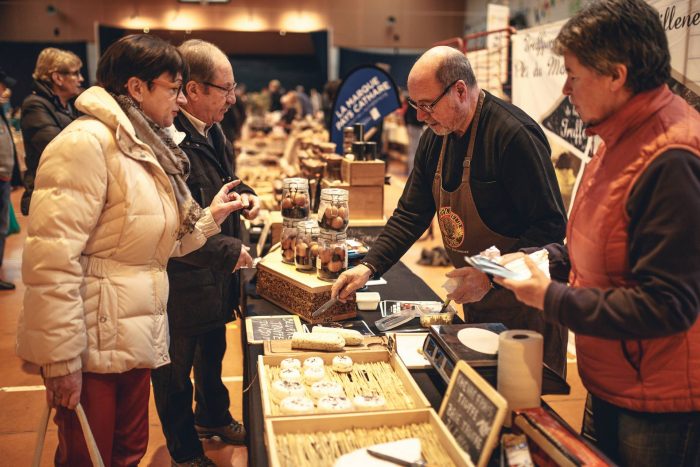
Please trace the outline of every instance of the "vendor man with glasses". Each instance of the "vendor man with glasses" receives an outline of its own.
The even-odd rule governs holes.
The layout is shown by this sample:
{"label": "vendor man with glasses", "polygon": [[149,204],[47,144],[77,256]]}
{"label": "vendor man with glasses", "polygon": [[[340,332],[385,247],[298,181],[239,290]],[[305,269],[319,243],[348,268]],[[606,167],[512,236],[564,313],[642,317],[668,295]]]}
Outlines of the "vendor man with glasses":
{"label": "vendor man with glasses", "polygon": [[385,273],[423,233],[437,214],[444,245],[455,269],[446,275],[459,280],[459,286],[446,297],[464,305],[465,320],[470,323],[499,322],[511,329],[532,329],[545,336],[545,363],[560,374],[565,376],[567,333],[565,327],[546,323],[540,314],[517,302],[512,293],[504,289],[494,288],[487,275],[465,265],[464,256],[477,254],[494,245],[504,254],[524,248],[562,242],[565,234],[566,216],[550,156],[550,147],[539,125],[520,109],[482,90],[465,55],[450,47],[440,46],[429,50],[418,59],[408,77],[409,104],[417,110],[417,118],[429,127],[422,135],[415,157],[415,163],[397,208],[362,264],[342,274],[333,286],[332,294],[343,299],[366,283],[372,275]]}

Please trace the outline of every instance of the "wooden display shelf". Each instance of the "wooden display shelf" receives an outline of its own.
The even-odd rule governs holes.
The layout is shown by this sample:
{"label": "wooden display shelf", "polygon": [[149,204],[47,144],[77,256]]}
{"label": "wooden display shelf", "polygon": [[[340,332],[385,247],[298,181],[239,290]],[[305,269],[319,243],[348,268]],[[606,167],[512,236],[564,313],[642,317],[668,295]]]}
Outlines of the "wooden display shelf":
{"label": "wooden display shelf", "polygon": [[344,159],[341,165],[341,177],[344,183],[351,186],[383,186],[385,175],[385,162],[380,160],[368,161],[352,161]]}
{"label": "wooden display shelf", "polygon": [[281,459],[278,443],[276,437],[285,434],[307,434],[323,432],[336,432],[361,427],[365,429],[402,426],[427,423],[431,426],[438,439],[443,452],[449,457],[456,466],[470,466],[474,465],[467,455],[457,444],[454,438],[448,431],[444,424],[432,409],[416,409],[407,411],[364,413],[286,418],[273,418],[265,420],[265,435],[270,465],[276,467],[291,465],[288,460]]}
{"label": "wooden display shelf", "polygon": [[337,303],[321,316],[317,318],[312,318],[311,314],[330,299],[332,283],[318,279],[315,273],[297,271],[294,265],[283,263],[280,251],[277,249],[267,254],[260,262],[257,267],[257,291],[261,296],[287,311],[300,316],[304,320],[310,323],[318,323],[330,321],[338,321],[352,318],[357,315],[354,297],[346,303]]}
{"label": "wooden display shelf", "polygon": [[362,186],[350,185],[343,183],[339,184],[330,182],[323,180],[321,184],[322,188],[337,188],[347,190],[349,194],[348,202],[350,214],[350,219],[351,225],[354,218],[363,220],[367,219],[380,220],[384,219],[384,184],[373,186]]}
{"label": "wooden display shelf", "polygon": [[281,361],[290,357],[296,358],[302,361],[307,358],[317,356],[323,359],[328,371],[331,371],[332,359],[337,355],[347,355],[351,357],[354,363],[388,362],[403,386],[404,392],[409,398],[413,407],[390,408],[382,409],[381,412],[403,410],[421,409],[429,408],[430,404],[399,357],[386,350],[376,350],[374,351],[365,351],[333,353],[311,352],[306,351],[291,355],[262,355],[258,357],[258,375],[260,383],[263,412],[264,417],[291,417],[281,413],[271,398],[270,388],[272,381],[264,365],[279,366]]}

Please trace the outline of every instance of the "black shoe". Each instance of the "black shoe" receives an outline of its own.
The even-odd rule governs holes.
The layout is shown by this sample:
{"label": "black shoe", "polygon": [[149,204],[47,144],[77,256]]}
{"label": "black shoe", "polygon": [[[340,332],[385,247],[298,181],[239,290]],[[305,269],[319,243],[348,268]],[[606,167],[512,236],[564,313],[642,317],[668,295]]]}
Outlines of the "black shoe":
{"label": "black shoe", "polygon": [[181,462],[177,462],[173,459],[171,459],[171,467],[216,467],[216,464],[209,458],[205,455],[201,455],[194,459],[186,461]]}
{"label": "black shoe", "polygon": [[0,280],[0,290],[15,290],[15,284],[6,281]]}
{"label": "black shoe", "polygon": [[232,423],[226,426],[218,427],[204,427],[199,425],[195,425],[195,428],[198,433],[200,439],[208,439],[214,437],[220,438],[222,442],[234,445],[244,445],[245,443],[246,431],[243,425],[234,420]]}

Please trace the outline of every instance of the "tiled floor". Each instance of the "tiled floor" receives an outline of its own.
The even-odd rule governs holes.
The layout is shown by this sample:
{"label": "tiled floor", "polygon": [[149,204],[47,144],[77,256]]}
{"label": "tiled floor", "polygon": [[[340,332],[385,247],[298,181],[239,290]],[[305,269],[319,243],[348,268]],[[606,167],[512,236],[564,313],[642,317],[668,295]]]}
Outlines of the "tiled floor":
{"label": "tiled floor", "polygon": [[[19,234],[9,237],[7,242],[4,263],[0,272],[0,278],[15,282],[17,290],[8,292],[0,292],[0,466],[30,466],[36,441],[36,431],[44,401],[44,393],[40,376],[23,372],[21,363],[14,353],[16,325],[24,291],[21,279],[21,256],[25,230]],[[233,417],[242,419],[242,361],[240,353],[240,329],[235,321],[227,328],[228,350],[224,363],[224,378],[231,393]],[[569,396],[559,396],[546,398],[559,414],[577,430],[580,426],[585,392],[581,386],[575,363],[569,363],[569,381],[573,389]],[[403,261],[430,285],[442,298],[446,293],[439,287],[445,280],[444,275],[450,268],[420,266],[416,264],[422,248],[431,248],[441,243],[439,237],[419,242],[404,256]],[[151,397],[149,449],[141,465],[160,467],[170,466],[170,461],[157,415]],[[247,453],[245,448],[234,448],[215,441],[205,442],[206,453],[220,466],[234,465],[240,467],[247,465]],[[402,190],[405,177],[395,174],[393,182],[387,191],[385,208],[390,215]],[[57,441],[55,426],[50,422],[41,465],[46,466],[51,465]],[[21,191],[16,191],[12,195],[15,208],[19,213],[18,204]],[[19,215],[20,224],[24,227],[26,219]]]}

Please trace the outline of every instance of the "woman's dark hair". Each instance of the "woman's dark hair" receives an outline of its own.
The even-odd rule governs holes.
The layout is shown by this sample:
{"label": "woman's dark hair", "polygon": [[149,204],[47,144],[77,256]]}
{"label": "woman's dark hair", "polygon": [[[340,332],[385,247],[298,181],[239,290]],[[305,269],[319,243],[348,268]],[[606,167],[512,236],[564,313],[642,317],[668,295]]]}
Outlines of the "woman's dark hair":
{"label": "woman's dark hair", "polygon": [[166,71],[174,77],[179,73],[183,76],[183,82],[187,82],[188,68],[178,49],[162,39],[155,36],[143,34],[137,34],[124,37],[109,46],[99,61],[96,75],[98,83],[107,90],[115,94],[125,94],[127,81],[132,77],[137,77],[147,82],[151,87],[151,81]]}
{"label": "woman's dark hair", "polygon": [[563,27],[555,40],[554,51],[559,54],[571,53],[585,66],[595,70],[602,75],[614,76],[614,65],[622,64],[627,67],[626,87],[635,94],[658,87],[670,79],[670,54],[666,36],[657,11],[643,0],[600,0],[591,4],[572,17]]}

